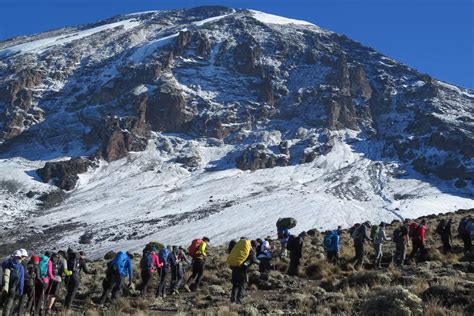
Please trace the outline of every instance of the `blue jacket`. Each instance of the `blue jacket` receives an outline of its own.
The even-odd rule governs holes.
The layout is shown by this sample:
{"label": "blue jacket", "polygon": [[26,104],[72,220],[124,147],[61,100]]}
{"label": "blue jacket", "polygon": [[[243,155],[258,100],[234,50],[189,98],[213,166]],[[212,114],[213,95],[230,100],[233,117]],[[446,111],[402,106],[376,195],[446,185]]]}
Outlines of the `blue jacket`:
{"label": "blue jacket", "polygon": [[326,248],[326,251],[337,252],[339,252],[340,248],[340,237],[337,231],[337,230],[330,232],[328,236],[334,240],[334,241],[331,245],[331,247]]}
{"label": "blue jacket", "polygon": [[2,268],[3,270],[7,269],[14,270],[18,270],[20,274],[19,285],[18,283],[17,293],[19,296],[23,295],[24,287],[24,283],[25,273],[24,268],[20,261],[16,259],[12,258],[10,258],[2,263]]}
{"label": "blue jacket", "polygon": [[290,235],[290,233],[288,229],[286,228],[278,228],[278,237],[279,239],[288,240],[288,239]]}
{"label": "blue jacket", "polygon": [[132,281],[132,276],[133,272],[132,261],[128,255],[124,252],[120,251],[116,256],[112,262],[113,265],[115,265],[121,277],[125,277],[128,275],[130,284]]}

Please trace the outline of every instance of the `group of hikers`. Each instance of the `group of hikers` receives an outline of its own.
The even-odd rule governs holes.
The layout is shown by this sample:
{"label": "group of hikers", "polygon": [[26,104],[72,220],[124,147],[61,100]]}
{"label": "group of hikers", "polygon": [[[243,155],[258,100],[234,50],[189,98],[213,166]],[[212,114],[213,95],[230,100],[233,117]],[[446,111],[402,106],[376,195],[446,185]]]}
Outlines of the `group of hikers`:
{"label": "group of hikers", "polygon": [[[70,310],[81,283],[81,273],[97,274],[97,270],[89,270],[85,253],[81,251],[77,252],[70,249],[56,253],[46,252],[42,255],[29,255],[25,249],[19,249],[2,263],[3,274],[1,299],[3,306],[3,315],[44,315],[51,312],[63,286],[67,289],[64,301],[64,310]],[[150,243],[145,247],[139,264],[141,280],[140,296],[145,299],[154,273],[158,273],[158,285],[154,296],[160,301],[167,295],[176,295],[183,289],[189,292],[199,289],[205,266],[207,247],[210,241],[207,236],[193,241],[187,249],[176,246],[165,246],[154,243]],[[382,250],[384,242],[392,240],[395,244],[394,263],[398,266],[404,265],[406,260],[418,256],[422,259],[427,257],[425,242],[426,220],[419,222],[406,221],[394,230],[391,237],[387,237],[385,230],[386,224],[373,225],[369,222],[354,225],[349,230],[354,243],[355,255],[353,259],[355,268],[362,269],[365,259],[365,241],[373,242],[374,251],[373,268],[380,268],[383,256]],[[273,249],[270,238],[250,240],[242,236],[238,241],[234,240],[229,243],[227,262],[232,271],[232,282],[231,303],[241,303],[248,283],[248,269],[254,264],[258,264],[260,272],[272,271],[272,259],[277,252]],[[103,290],[98,303],[103,305],[109,299],[113,301],[121,296],[125,286],[133,288],[133,253],[120,251],[109,261],[102,284]],[[293,218],[282,218],[277,221],[278,240],[280,245],[279,256],[289,258],[288,275],[297,276],[303,252],[304,240],[308,233],[303,232],[295,236],[289,231],[297,225]],[[340,259],[342,226],[324,234],[323,245],[326,252],[327,260],[337,265]],[[472,249],[472,236],[474,232],[474,222],[472,217],[468,216],[461,220],[458,226],[458,232],[464,243],[464,251],[468,254]],[[435,232],[440,235],[444,253],[451,252],[451,220],[441,220]],[[193,272],[185,281],[186,271],[189,266]],[[411,239],[412,251],[407,259],[407,250]]]}

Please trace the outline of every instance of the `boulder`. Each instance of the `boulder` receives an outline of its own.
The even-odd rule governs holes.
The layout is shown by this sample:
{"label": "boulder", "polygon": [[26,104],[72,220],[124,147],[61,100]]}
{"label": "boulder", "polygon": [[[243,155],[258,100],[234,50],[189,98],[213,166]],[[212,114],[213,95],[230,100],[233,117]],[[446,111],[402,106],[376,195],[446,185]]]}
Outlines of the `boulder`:
{"label": "boulder", "polygon": [[95,165],[92,161],[86,158],[72,158],[67,161],[47,162],[44,167],[37,170],[38,176],[46,183],[53,181],[54,185],[58,186],[58,187],[67,191],[74,189],[78,179],[79,179],[78,174],[83,173],[87,171],[89,167],[94,167]]}

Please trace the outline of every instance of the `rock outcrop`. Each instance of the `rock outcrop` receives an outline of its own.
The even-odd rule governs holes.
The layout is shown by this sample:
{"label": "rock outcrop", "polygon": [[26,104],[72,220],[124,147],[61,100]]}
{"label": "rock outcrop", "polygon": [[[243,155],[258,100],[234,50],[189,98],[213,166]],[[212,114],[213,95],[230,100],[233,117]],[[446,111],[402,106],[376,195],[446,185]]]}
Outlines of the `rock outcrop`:
{"label": "rock outcrop", "polygon": [[64,190],[69,191],[75,188],[77,182],[79,178],[78,174],[84,173],[90,168],[95,166],[94,162],[86,158],[73,158],[67,161],[51,162],[47,162],[43,168],[37,170],[38,176],[46,183],[52,181],[55,185]]}

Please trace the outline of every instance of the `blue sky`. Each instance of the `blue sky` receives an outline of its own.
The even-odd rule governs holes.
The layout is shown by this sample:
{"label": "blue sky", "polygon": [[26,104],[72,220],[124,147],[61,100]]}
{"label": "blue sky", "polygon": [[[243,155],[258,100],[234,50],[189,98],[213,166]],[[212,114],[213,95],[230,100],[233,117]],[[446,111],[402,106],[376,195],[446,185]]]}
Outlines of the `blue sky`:
{"label": "blue sky", "polygon": [[92,22],[119,14],[150,10],[169,9],[216,4],[239,8],[250,8],[288,17],[306,20],[325,28],[348,36],[389,56],[436,78],[465,87],[474,88],[474,0],[251,0],[213,0],[34,0],[0,0],[0,41],[18,35],[36,33],[65,26]]}

